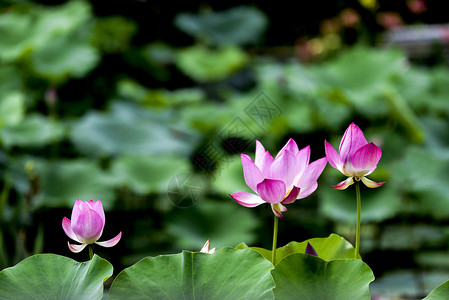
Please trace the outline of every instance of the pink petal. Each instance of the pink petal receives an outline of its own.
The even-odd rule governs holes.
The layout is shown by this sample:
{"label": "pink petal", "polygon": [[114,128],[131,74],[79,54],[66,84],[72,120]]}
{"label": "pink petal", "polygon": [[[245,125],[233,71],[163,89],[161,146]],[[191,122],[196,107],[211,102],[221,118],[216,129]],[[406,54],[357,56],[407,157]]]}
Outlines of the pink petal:
{"label": "pink petal", "polygon": [[117,236],[107,241],[97,242],[95,243],[97,244],[104,247],[112,247],[116,245],[120,240],[122,235],[122,232],[120,232]]}
{"label": "pink petal", "polygon": [[282,201],[286,193],[286,187],[284,182],[280,180],[266,179],[265,178],[262,182],[257,185],[257,191],[261,199],[269,203],[278,203]]}
{"label": "pink petal", "polygon": [[327,159],[328,158],[324,157],[322,158],[317,160],[308,165],[306,169],[303,173],[302,176],[297,184],[301,189],[308,190],[317,180],[323,171],[327,163]]}
{"label": "pink petal", "polygon": [[86,202],[79,200],[81,199],[77,199],[72,210],[71,218],[71,222],[74,224],[76,224],[79,216],[84,210],[84,209],[89,207]]}
{"label": "pink petal", "polygon": [[284,182],[286,187],[291,187],[296,176],[297,172],[297,166],[295,156],[289,150],[285,150],[279,157],[277,157],[271,165],[268,178],[273,179],[280,180]]}
{"label": "pink petal", "polygon": [[73,240],[74,240],[81,243],[78,239],[73,231],[71,226],[71,222],[68,218],[64,217],[62,223],[62,225],[63,229],[67,236]]}
{"label": "pink petal", "polygon": [[384,182],[377,182],[370,180],[369,179],[365,177],[361,177],[362,182],[368,187],[371,188],[377,188],[383,185],[384,184],[386,183]]}
{"label": "pink petal", "polygon": [[95,203],[93,204],[92,208],[99,214],[103,221],[103,224],[105,224],[105,216],[103,207],[101,202],[100,199]]}
{"label": "pink petal", "polygon": [[318,183],[316,181],[314,184],[307,189],[302,189],[297,197],[297,199],[302,199],[307,197],[313,193],[317,188],[318,187]]}
{"label": "pink petal", "polygon": [[75,245],[77,244],[70,244],[68,241],[68,244],[69,248],[72,252],[77,253],[81,252],[87,245],[88,244]]}
{"label": "pink petal", "polygon": [[326,141],[325,142],[325,149],[326,157],[331,166],[343,173],[343,163],[341,159],[339,154],[337,152],[332,146],[331,144]]}
{"label": "pink petal", "polygon": [[200,252],[205,253],[209,253],[210,247],[210,240],[208,239],[201,250],[200,251]]}
{"label": "pink petal", "polygon": [[100,237],[102,233],[104,225],[103,221],[98,213],[92,209],[86,209],[78,218],[78,222],[74,225],[72,221],[72,229],[78,238],[82,243],[89,244],[96,242]]}
{"label": "pink petal", "polygon": [[310,155],[310,146],[306,146],[298,152],[295,156],[297,168],[297,174],[295,178],[294,182],[298,182],[304,171],[309,163]]}
{"label": "pink petal", "polygon": [[294,202],[297,198],[299,193],[300,193],[300,188],[295,186],[294,185],[292,189],[286,198],[281,202],[284,204],[290,204]]}
{"label": "pink petal", "polygon": [[257,184],[261,182],[264,178],[263,178],[260,170],[250,158],[249,156],[245,154],[241,154],[241,158],[242,162],[244,176],[246,184],[254,191],[256,192],[257,190]]}
{"label": "pink petal", "polygon": [[344,165],[348,160],[350,163],[355,152],[363,146],[367,144],[367,142],[361,130],[358,126],[353,123],[347,128],[341,141],[339,149],[339,155]]}
{"label": "pink petal", "polygon": [[245,192],[237,192],[230,195],[235,201],[242,205],[246,207],[254,207],[267,202],[263,200],[258,196],[251,193]]}
{"label": "pink petal", "polygon": [[382,155],[381,149],[372,142],[357,150],[354,155],[352,160],[352,164],[354,169],[354,175],[358,177],[366,175],[369,171],[373,172],[376,167]]}
{"label": "pink petal", "polygon": [[260,169],[261,164],[260,164],[266,153],[267,152],[261,143],[257,140],[256,139],[256,144],[255,159],[255,163]]}
{"label": "pink petal", "polygon": [[274,159],[268,151],[267,150],[263,158],[260,162],[260,165],[258,165],[259,169],[262,173],[263,178],[268,178],[269,176],[271,165],[273,164],[274,160]]}
{"label": "pink petal", "polygon": [[284,147],[280,150],[275,158],[275,159],[277,158],[286,150],[290,151],[293,155],[297,155],[295,154],[298,153],[299,150],[297,145],[295,141],[291,138],[290,138]]}
{"label": "pink petal", "polygon": [[276,217],[280,218],[284,218],[283,217],[282,211],[283,212],[287,211],[287,208],[280,203],[276,203],[278,204],[271,204],[271,206],[272,210]]}
{"label": "pink petal", "polygon": [[347,180],[341,182],[334,186],[332,186],[332,188],[340,190],[344,190],[345,189],[354,183],[353,178],[354,177],[350,177],[346,179]]}

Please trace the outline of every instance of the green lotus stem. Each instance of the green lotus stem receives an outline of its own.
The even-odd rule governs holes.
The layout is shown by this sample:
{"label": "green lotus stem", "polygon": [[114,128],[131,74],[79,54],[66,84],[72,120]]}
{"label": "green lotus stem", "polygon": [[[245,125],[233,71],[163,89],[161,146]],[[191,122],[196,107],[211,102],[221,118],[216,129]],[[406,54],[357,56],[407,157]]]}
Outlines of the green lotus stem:
{"label": "green lotus stem", "polygon": [[357,215],[356,234],[356,246],[355,250],[354,257],[356,260],[358,258],[360,243],[360,235],[361,211],[361,203],[360,186],[359,181],[356,180],[355,183],[356,190],[357,206]]}
{"label": "green lotus stem", "polygon": [[92,260],[94,252],[93,254],[93,247],[90,243],[88,246],[89,252],[89,256],[90,260]]}
{"label": "green lotus stem", "polygon": [[277,242],[278,224],[278,217],[276,216],[274,216],[274,226],[273,237],[272,254],[272,264],[275,265],[276,265],[276,254]]}

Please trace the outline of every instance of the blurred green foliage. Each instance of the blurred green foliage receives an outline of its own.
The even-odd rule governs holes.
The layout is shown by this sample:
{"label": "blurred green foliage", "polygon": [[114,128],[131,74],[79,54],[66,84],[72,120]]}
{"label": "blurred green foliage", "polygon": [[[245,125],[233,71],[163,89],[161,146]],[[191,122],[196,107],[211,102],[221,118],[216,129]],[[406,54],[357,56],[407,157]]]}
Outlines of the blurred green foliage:
{"label": "blurred green foliage", "polygon": [[[383,251],[416,251],[416,245],[440,254],[431,258],[444,262],[449,244],[448,232],[423,238],[447,225],[449,218],[449,183],[445,172],[449,169],[449,105],[448,96],[449,71],[445,66],[427,67],[410,64],[399,50],[354,46],[318,63],[304,64],[294,59],[254,53],[248,46],[261,43],[268,23],[267,17],[255,8],[242,7],[227,11],[201,14],[181,13],[174,20],[175,26],[192,38],[192,44],[178,47],[159,40],[134,43],[133,38],[139,28],[134,20],[121,16],[97,16],[87,1],[69,1],[61,5],[45,6],[30,2],[15,2],[0,11],[0,224],[0,268],[14,264],[37,249],[69,255],[60,221],[68,215],[75,199],[101,199],[113,226],[124,231],[123,241],[113,251],[123,256],[121,263],[129,264],[147,255],[178,251],[183,248],[198,251],[209,237],[213,246],[236,245],[241,242],[267,247],[270,240],[272,215],[269,209],[261,207],[250,209],[238,206],[227,194],[247,189],[241,169],[239,153],[253,154],[256,138],[274,153],[293,136],[301,147],[311,144],[313,160],[324,156],[324,138],[336,146],[348,125],[354,120],[364,131],[368,139],[381,147],[384,153],[377,169],[369,178],[388,183],[378,190],[363,190],[362,217],[368,232],[361,250],[376,274],[395,267],[382,265],[380,261],[387,258]],[[337,191],[329,187],[343,180],[340,174],[328,166],[320,179],[318,191],[312,197],[299,201],[289,209],[280,225],[280,244],[335,232],[352,239],[352,225],[355,221],[355,204],[353,190]],[[199,174],[200,196],[191,195],[192,207],[180,207],[169,195],[170,183],[178,174]],[[403,235],[402,225],[409,224],[413,242],[407,243],[389,236]],[[428,259],[419,257],[409,267],[427,267]],[[45,224],[44,234],[38,234],[37,224]],[[429,228],[420,231],[420,225],[429,223]]]}

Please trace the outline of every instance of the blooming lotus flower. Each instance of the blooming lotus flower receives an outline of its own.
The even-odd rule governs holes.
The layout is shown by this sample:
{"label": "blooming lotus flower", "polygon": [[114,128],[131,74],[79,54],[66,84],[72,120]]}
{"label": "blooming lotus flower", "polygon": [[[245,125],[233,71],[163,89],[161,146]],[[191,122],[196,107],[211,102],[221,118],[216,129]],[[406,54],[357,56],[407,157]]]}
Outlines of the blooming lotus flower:
{"label": "blooming lotus flower", "polygon": [[330,164],[348,177],[346,180],[339,183],[332,188],[343,190],[354,183],[354,179],[357,181],[361,180],[365,185],[371,188],[376,188],[384,184],[385,182],[378,183],[368,179],[365,177],[373,172],[376,168],[382,154],[381,149],[373,143],[368,143],[359,127],[353,123],[347,128],[339,147],[339,153],[325,140],[325,150],[327,158]]}
{"label": "blooming lotus flower", "polygon": [[215,248],[210,249],[210,240],[207,240],[205,244],[201,250],[200,252],[202,253],[206,253],[211,254],[216,252]]}
{"label": "blooming lotus flower", "polygon": [[119,241],[122,235],[121,231],[116,237],[107,241],[97,242],[97,240],[101,237],[105,223],[105,215],[100,199],[96,203],[92,200],[88,201],[82,201],[77,198],[72,211],[71,220],[64,217],[62,222],[62,226],[64,231],[68,237],[82,244],[80,245],[72,244],[68,243],[69,248],[72,252],[77,253],[83,250],[87,245],[95,243],[104,247],[111,247],[116,245]]}
{"label": "blooming lotus flower", "polygon": [[237,192],[229,195],[240,204],[247,207],[254,207],[264,203],[269,203],[275,215],[280,218],[284,216],[281,214],[287,210],[284,204],[291,204],[297,199],[305,198],[314,192],[318,186],[317,181],[327,162],[325,157],[317,160],[309,164],[310,154],[310,147],[308,146],[300,150],[294,140],[290,139],[277,155],[274,159],[258,140],[256,143],[256,150],[254,162],[247,154],[241,154],[245,182],[256,194],[245,192]]}

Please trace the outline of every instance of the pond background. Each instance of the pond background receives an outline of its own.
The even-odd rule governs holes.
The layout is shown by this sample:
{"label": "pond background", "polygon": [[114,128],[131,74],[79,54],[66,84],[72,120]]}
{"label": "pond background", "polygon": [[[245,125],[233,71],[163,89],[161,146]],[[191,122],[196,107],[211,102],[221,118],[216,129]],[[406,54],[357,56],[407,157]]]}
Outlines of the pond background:
{"label": "pond background", "polygon": [[[68,256],[80,261],[87,259],[87,253],[74,254],[69,251],[61,223],[63,216],[69,217],[75,200],[102,199],[107,218],[103,239],[109,239],[120,230],[124,233],[120,244],[110,249],[96,247],[95,252],[115,265],[114,274],[144,257],[200,249],[208,238],[216,249],[241,243],[269,248],[271,244],[272,213],[269,207],[246,208],[237,204],[228,194],[248,189],[243,179],[239,153],[247,153],[254,159],[255,140],[259,140],[271,153],[276,153],[289,138],[294,138],[300,147],[311,146],[313,160],[324,156],[324,139],[336,147],[348,125],[354,121],[384,152],[371,180],[388,182],[377,190],[362,189],[362,257],[375,273],[376,280],[372,285],[372,294],[420,298],[449,278],[449,150],[449,78],[446,22],[449,18],[438,1],[328,1],[301,4],[301,8],[276,3],[234,2],[219,3],[194,2],[177,4],[130,0],[126,1],[0,1],[0,269],[13,265],[31,254],[45,252]],[[338,191],[329,187],[345,179],[339,172],[328,166],[319,180],[318,190],[313,195],[290,206],[279,226],[278,245],[337,233],[352,242],[355,234],[355,190]]]}

